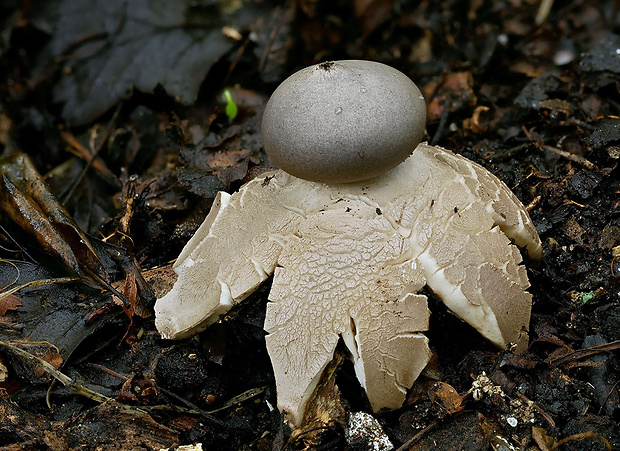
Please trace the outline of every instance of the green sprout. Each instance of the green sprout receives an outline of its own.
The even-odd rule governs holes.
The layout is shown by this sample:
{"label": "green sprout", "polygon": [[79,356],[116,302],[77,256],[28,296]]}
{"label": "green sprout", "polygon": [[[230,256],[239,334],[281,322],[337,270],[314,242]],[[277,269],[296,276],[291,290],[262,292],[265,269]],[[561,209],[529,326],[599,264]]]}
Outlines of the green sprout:
{"label": "green sprout", "polygon": [[233,99],[229,90],[224,90],[223,94],[225,99],[227,103],[225,110],[230,123],[234,122],[233,121],[236,117],[238,112],[238,108]]}
{"label": "green sprout", "polygon": [[581,300],[582,304],[585,304],[595,297],[595,293],[592,291],[588,292],[584,292],[580,293]]}

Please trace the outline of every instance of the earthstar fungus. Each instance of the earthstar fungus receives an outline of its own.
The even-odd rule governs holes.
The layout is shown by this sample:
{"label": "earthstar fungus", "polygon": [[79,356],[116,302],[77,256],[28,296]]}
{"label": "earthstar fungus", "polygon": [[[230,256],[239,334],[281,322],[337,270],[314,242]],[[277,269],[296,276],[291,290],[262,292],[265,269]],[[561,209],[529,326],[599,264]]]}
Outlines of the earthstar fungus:
{"label": "earthstar fungus", "polygon": [[[156,302],[156,326],[165,338],[182,338],[201,331],[258,288],[269,276],[274,275],[265,319],[266,343],[274,370],[279,407],[293,425],[300,426],[308,402],[341,337],[351,353],[356,373],[374,409],[401,407],[407,391],[431,357],[427,338],[421,333],[428,329],[427,298],[418,292],[426,285],[455,313],[501,349],[511,348],[520,353],[527,347],[532,296],[525,291],[529,285],[519,246],[534,263],[541,259],[543,247],[524,207],[504,183],[480,166],[443,148],[415,143],[392,169],[371,179],[346,183],[360,170],[350,171],[336,184],[337,174],[322,179],[320,170],[310,178],[333,181],[329,184],[301,179],[279,169],[256,178],[233,194],[219,193],[208,216],[173,265],[179,277],[171,291]],[[329,62],[328,71],[351,65],[359,72],[377,70],[377,62]],[[268,154],[283,152],[280,136],[264,141]],[[339,151],[356,153],[360,138],[353,136]],[[304,97],[320,93],[315,103],[332,94],[323,87],[305,91]],[[264,122],[263,135],[293,132]],[[320,132],[331,127],[324,125],[311,132],[316,136],[302,138],[308,143],[321,140]],[[414,111],[420,106],[414,99],[410,105],[400,104],[401,111]],[[269,103],[264,121],[272,120]],[[319,65],[304,70],[326,70]],[[322,83],[325,77],[317,77],[313,83]],[[405,83],[397,76],[400,90]],[[325,158],[318,153],[310,159]]]}

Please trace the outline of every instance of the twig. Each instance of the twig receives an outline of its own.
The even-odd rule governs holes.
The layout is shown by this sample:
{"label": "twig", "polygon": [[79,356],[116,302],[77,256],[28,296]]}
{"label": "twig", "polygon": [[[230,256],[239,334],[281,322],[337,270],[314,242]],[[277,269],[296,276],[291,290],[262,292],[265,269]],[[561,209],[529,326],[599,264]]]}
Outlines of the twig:
{"label": "twig", "polygon": [[[266,389],[266,386],[258,389],[252,389],[237,396],[228,401],[225,405],[217,409],[210,411],[206,411],[195,405],[195,404],[171,391],[161,387],[158,387],[164,394],[180,402],[191,409],[186,411],[186,413],[192,413],[202,417],[221,427],[226,427],[226,424],[215,418],[210,414],[218,411],[223,410],[237,403],[250,398],[259,394]],[[98,369],[112,376],[124,381],[129,380],[129,377],[103,366],[99,364],[90,363],[87,365]],[[243,396],[252,391],[256,391],[250,396]],[[231,401],[236,400],[235,403]]]}
{"label": "twig", "polygon": [[17,248],[16,250],[10,249],[0,245],[0,248],[8,252],[15,254],[19,252],[23,253],[26,257],[32,261],[36,261],[27,251],[24,247],[19,244],[19,243],[4,226],[0,225],[0,230],[4,236],[6,236]]}
{"label": "twig", "polygon": [[609,451],[613,450],[612,446],[606,438],[592,431],[587,431],[589,432],[578,433],[570,436],[558,441],[554,442],[550,449],[551,451],[556,449],[560,446],[568,442],[573,441],[579,441],[587,438],[596,439],[600,440],[606,446]]}
{"label": "twig", "polygon": [[528,399],[525,395],[518,391],[517,392],[517,396],[522,400],[526,402],[532,402],[532,405],[537,412],[545,419],[550,426],[550,427],[555,428],[556,426],[554,421],[549,414],[548,414],[539,406],[535,403]]}
{"label": "twig", "polygon": [[110,283],[102,278],[97,274],[92,271],[86,265],[81,269],[90,276],[98,283],[120,299],[125,307],[126,308],[131,308],[131,303],[127,297],[114,288]]}
{"label": "twig", "polygon": [[609,391],[599,409],[598,414],[600,416],[605,405],[620,383],[620,381],[617,381]]}
{"label": "twig", "polygon": [[68,283],[81,280],[77,277],[63,277],[65,278],[44,279],[36,280],[25,283],[12,288],[6,291],[0,292],[0,300],[11,295],[20,290],[26,288],[35,287],[54,284],[59,283]]}
{"label": "twig", "polygon": [[[90,168],[97,160],[99,152],[109,137],[121,109],[122,103],[117,107],[110,120],[103,132],[98,143],[95,142],[98,135],[96,126],[91,130],[91,134],[89,142],[90,151],[88,159],[85,166],[64,196],[62,200],[63,205],[66,205]],[[107,169],[103,172],[117,180],[117,177]],[[102,168],[106,166],[101,165]]]}
{"label": "twig", "polygon": [[591,162],[585,158],[580,156],[557,148],[549,145],[544,145],[543,148],[560,156],[574,162],[579,164],[590,170],[596,169],[596,165]]}
{"label": "twig", "polygon": [[541,195],[537,195],[525,208],[527,212],[528,210],[528,212],[534,209],[539,204],[542,199],[542,197]]}
{"label": "twig", "polygon": [[[523,125],[521,128],[526,136],[536,147],[540,149],[549,151],[569,160],[579,164],[587,168],[592,170],[598,168],[594,164],[585,158],[552,146],[543,144],[542,139],[534,137],[530,131]],[[564,136],[562,140],[565,138]]]}
{"label": "twig", "polygon": [[232,72],[233,72],[244,53],[250,41],[249,37],[248,37],[246,38],[245,38],[242,44],[239,48],[235,54],[235,56],[231,62],[228,69],[226,76],[226,81]]}
{"label": "twig", "polygon": [[268,386],[261,386],[263,387],[253,388],[248,390],[230,399],[226,402],[219,408],[208,411],[209,415],[210,414],[221,411],[229,408],[239,403],[252,398],[260,394],[266,390]]}
{"label": "twig", "polygon": [[545,21],[549,14],[553,5],[554,0],[542,0],[536,15],[535,20],[536,25],[541,25]]}
{"label": "twig", "polygon": [[405,451],[409,450],[412,445],[416,442],[420,440],[426,433],[435,427],[440,422],[436,419],[428,425],[411,438],[395,451]]}
{"label": "twig", "polygon": [[289,11],[290,5],[287,1],[278,12],[277,11],[278,16],[277,20],[271,31],[264,49],[259,62],[258,71],[262,73],[265,67],[266,61],[270,53],[273,42],[278,32],[282,26],[285,14]]}
{"label": "twig", "polygon": [[25,351],[11,343],[0,341],[0,346],[3,346],[7,348],[12,352],[40,366],[53,377],[60,382],[71,391],[77,394],[88,398],[100,403],[106,402],[111,399],[84,386],[78,383],[73,379],[58,370],[51,364],[37,356]]}
{"label": "twig", "polygon": [[[106,179],[111,179],[116,178],[115,174],[110,171],[100,159],[94,158],[91,152],[83,145],[79,141],[72,133],[66,130],[60,132],[61,137],[70,147],[69,152],[88,163],[86,164],[98,171]],[[82,169],[76,180],[82,180],[84,170]],[[75,184],[75,180],[72,183],[73,186]],[[72,186],[67,189],[73,189]]]}
{"label": "twig", "polygon": [[558,366],[562,364],[572,360],[572,361],[581,359],[595,355],[601,353],[620,349],[620,340],[618,340],[613,342],[600,345],[593,346],[588,348],[575,351],[561,357],[559,357],[548,362],[551,366]]}

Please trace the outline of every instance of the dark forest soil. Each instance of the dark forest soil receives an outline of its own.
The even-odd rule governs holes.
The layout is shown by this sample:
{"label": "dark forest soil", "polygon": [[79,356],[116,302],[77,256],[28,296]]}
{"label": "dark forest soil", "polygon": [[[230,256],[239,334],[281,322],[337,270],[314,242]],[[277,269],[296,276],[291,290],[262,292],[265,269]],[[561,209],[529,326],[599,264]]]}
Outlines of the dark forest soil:
{"label": "dark forest soil", "polygon": [[[259,117],[269,95],[286,76],[309,64],[336,59],[371,59],[394,66],[412,78],[425,94],[428,110],[427,139],[483,165],[505,182],[527,208],[545,246],[542,265],[528,269],[533,303],[529,351],[519,356],[495,349],[430,295],[431,326],[428,334],[436,359],[412,389],[402,410],[374,415],[396,449],[538,449],[595,450],[620,449],[620,1],[555,2],[547,15],[536,0],[401,2],[395,0],[311,1],[254,3],[180,2],[98,2],[6,0],[0,4],[0,150],[3,156],[26,153],[79,227],[91,237],[93,252],[65,225],[57,223],[58,237],[36,237],[11,211],[11,195],[3,197],[0,221],[0,449],[158,449],[201,442],[203,449],[371,449],[363,441],[345,440],[346,414],[370,409],[346,357],[334,369],[337,388],[330,391],[341,411],[330,411],[325,425],[291,433],[277,412],[274,381],[262,329],[269,286],[264,287],[198,337],[176,342],[161,340],[153,325],[152,300],[168,283],[165,270],[203,220],[218,190],[232,191],[272,166],[260,146]],[[91,273],[100,271],[125,298],[127,305],[103,291]],[[76,276],[88,282],[44,283],[9,293],[10,288],[29,282]],[[239,110],[230,121],[222,94],[228,88]],[[1,169],[7,178],[22,176],[6,158]],[[93,251],[101,258],[101,269],[94,268]],[[73,258],[50,254],[66,248]]]}

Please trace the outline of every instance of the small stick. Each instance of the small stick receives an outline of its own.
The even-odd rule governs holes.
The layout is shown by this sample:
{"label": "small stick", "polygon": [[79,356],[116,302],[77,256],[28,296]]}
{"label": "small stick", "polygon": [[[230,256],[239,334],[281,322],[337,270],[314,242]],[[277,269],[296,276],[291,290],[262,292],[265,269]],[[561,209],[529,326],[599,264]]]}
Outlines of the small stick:
{"label": "small stick", "polygon": [[535,25],[541,25],[545,21],[549,14],[553,5],[554,0],[542,0],[536,15],[535,20]]}
{"label": "small stick", "polygon": [[543,148],[560,156],[567,159],[579,164],[590,170],[596,169],[596,165],[591,162],[585,158],[557,148],[548,145],[544,145]]}
{"label": "small stick", "polygon": [[616,350],[620,349],[620,340],[600,345],[593,346],[585,349],[581,349],[570,353],[561,357],[552,360],[548,363],[553,366],[558,366],[569,361],[573,361],[578,360],[598,354],[604,352]]}
{"label": "small stick", "polygon": [[409,450],[412,445],[416,442],[420,440],[425,434],[436,426],[440,421],[436,419],[431,423],[424,428],[411,438],[395,451],[405,451]]}
{"label": "small stick", "polygon": [[[556,425],[554,421],[549,414],[548,414],[539,406],[535,403],[532,404],[535,409],[547,422],[550,426],[551,427],[555,429]],[[525,395],[518,391],[516,392],[517,396],[522,400],[526,402],[532,402]]]}
{"label": "small stick", "polygon": [[111,399],[84,386],[76,382],[75,380],[58,370],[52,365],[46,361],[8,342],[0,341],[0,346],[3,346],[7,348],[12,352],[27,360],[34,362],[39,365],[53,377],[60,382],[71,391],[77,394],[88,398],[100,403],[102,403]]}
{"label": "small stick", "polygon": [[579,441],[587,438],[600,440],[606,446],[609,451],[612,451],[613,449],[611,445],[607,439],[599,434],[598,434],[593,431],[586,431],[588,432],[578,433],[570,436],[560,440],[556,442],[551,446],[550,450],[554,450],[566,443],[572,441]]}

